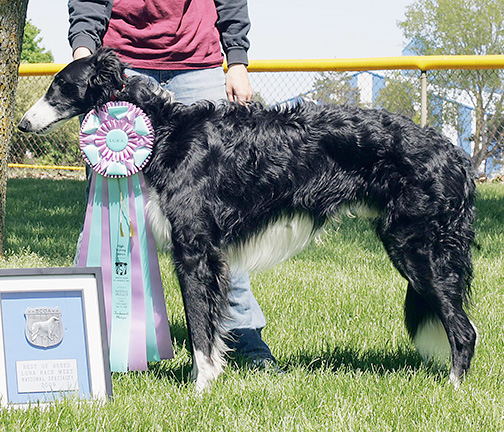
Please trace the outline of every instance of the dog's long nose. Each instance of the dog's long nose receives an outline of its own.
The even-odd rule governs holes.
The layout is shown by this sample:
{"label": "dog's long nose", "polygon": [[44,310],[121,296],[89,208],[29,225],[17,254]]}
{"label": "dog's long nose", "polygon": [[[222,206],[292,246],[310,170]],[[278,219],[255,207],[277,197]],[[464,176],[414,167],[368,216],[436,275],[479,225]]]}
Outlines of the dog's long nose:
{"label": "dog's long nose", "polygon": [[57,113],[54,107],[47,103],[44,95],[25,113],[18,125],[19,129],[24,132],[35,133],[41,134],[47,132],[51,125],[57,123],[58,119]]}
{"label": "dog's long nose", "polygon": [[30,132],[32,127],[32,126],[30,121],[23,117],[18,125],[18,129],[22,131],[23,132]]}

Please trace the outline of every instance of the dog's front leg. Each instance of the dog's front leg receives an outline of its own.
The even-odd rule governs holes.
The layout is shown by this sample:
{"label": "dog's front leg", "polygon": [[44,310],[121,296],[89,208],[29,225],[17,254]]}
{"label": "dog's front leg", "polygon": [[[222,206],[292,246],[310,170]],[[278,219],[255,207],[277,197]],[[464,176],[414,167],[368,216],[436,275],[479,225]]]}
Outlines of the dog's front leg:
{"label": "dog's front leg", "polygon": [[174,229],[174,237],[173,241],[175,262],[182,293],[193,357],[193,364],[192,377],[195,382],[197,391],[201,391],[206,387],[222,373],[225,362],[223,355],[225,350],[225,345],[223,341],[221,324],[228,307],[228,284],[227,267],[221,259],[220,254],[208,245],[197,244],[193,237],[190,242],[183,241],[181,245]]}

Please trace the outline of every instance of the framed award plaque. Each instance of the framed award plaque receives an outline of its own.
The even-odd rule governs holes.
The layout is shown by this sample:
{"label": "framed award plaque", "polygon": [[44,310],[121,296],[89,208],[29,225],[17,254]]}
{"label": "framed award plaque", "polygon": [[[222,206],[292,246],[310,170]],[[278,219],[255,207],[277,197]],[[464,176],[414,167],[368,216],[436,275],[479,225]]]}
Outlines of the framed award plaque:
{"label": "framed award plaque", "polygon": [[1,406],[22,406],[32,403],[48,403],[67,397],[82,399],[105,399],[112,396],[111,380],[100,268],[45,268],[41,269],[0,269],[0,388]]}

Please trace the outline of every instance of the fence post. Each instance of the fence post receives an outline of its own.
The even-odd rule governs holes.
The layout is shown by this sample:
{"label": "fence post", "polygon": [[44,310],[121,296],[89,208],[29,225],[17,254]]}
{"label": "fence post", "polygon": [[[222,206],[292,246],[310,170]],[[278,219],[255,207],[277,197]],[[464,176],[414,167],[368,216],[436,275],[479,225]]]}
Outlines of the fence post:
{"label": "fence post", "polygon": [[427,123],[427,112],[428,114],[427,107],[427,72],[425,71],[421,71],[421,77],[420,75],[421,85],[421,127],[425,127]]}

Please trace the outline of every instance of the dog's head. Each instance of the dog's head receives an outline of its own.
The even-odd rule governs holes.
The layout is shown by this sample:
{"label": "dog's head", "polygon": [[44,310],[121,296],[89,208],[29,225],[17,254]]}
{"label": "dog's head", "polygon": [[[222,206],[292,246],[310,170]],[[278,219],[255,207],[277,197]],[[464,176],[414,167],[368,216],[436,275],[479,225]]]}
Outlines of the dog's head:
{"label": "dog's head", "polygon": [[45,95],[31,108],[26,112],[18,126],[23,132],[44,133],[49,132],[62,123],[78,115],[84,114],[91,109],[102,105],[113,99],[116,94],[122,90],[125,81],[124,74],[125,64],[121,62],[113,51],[105,49],[99,51],[93,55],[73,61],[57,74]]}

